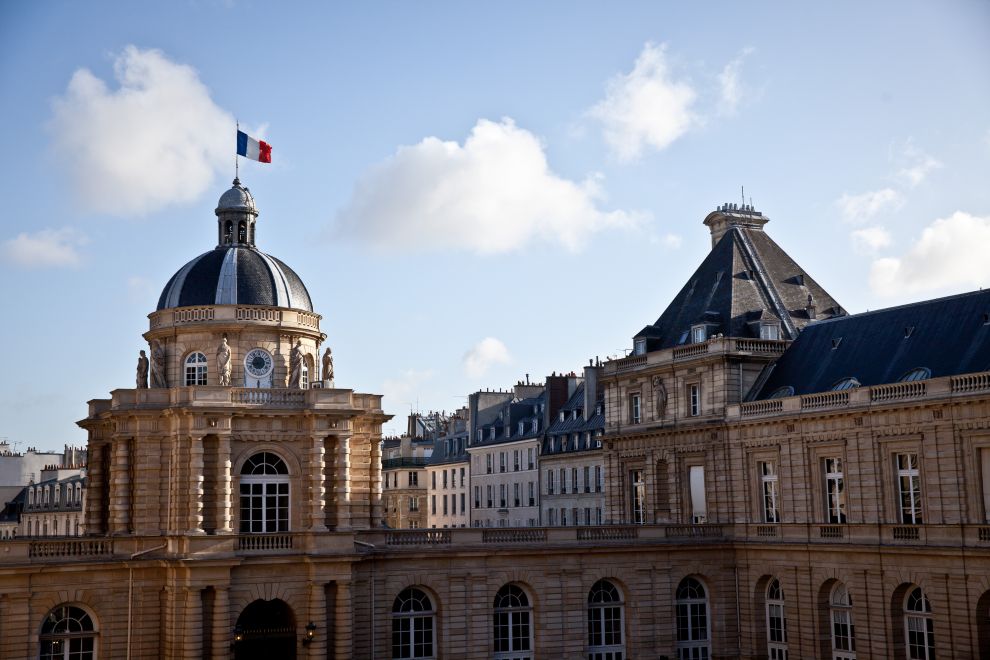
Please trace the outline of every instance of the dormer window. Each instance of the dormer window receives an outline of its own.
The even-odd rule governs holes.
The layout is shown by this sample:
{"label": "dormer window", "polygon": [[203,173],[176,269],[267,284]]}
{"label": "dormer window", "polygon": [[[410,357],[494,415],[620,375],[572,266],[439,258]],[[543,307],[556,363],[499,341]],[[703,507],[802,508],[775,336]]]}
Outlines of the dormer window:
{"label": "dormer window", "polygon": [[791,386],[783,386],[771,393],[768,399],[778,399],[793,396],[794,394],[794,388]]}
{"label": "dormer window", "polygon": [[580,415],[580,409],[576,409],[572,411],[572,415],[571,419],[573,420],[577,420]]}
{"label": "dormer window", "polygon": [[780,340],[780,326],[777,324],[761,324],[760,329],[760,338],[768,340]]}
{"label": "dormer window", "polygon": [[906,372],[899,380],[899,382],[905,382],[926,380],[931,377],[931,370],[926,367],[919,367]]}
{"label": "dormer window", "polygon": [[496,431],[494,426],[490,428],[490,431],[489,436],[490,440],[494,440],[495,438]]}
{"label": "dormer window", "polygon": [[857,388],[861,386],[861,383],[854,377],[848,377],[840,380],[834,384],[831,388],[832,391],[839,391]]}
{"label": "dormer window", "polygon": [[646,338],[638,338],[634,340],[634,344],[633,355],[642,355],[646,354]]}
{"label": "dormer window", "polygon": [[559,421],[563,422],[566,418],[566,411],[560,411],[559,416]]}
{"label": "dormer window", "polygon": [[693,343],[700,343],[704,342],[707,338],[708,332],[708,328],[704,325],[697,325],[691,327],[691,337]]}
{"label": "dormer window", "polygon": [[537,433],[538,429],[539,423],[537,419],[532,420],[532,433]]}
{"label": "dormer window", "polygon": [[525,431],[525,425],[523,421],[518,422],[518,433],[519,435],[523,435]]}

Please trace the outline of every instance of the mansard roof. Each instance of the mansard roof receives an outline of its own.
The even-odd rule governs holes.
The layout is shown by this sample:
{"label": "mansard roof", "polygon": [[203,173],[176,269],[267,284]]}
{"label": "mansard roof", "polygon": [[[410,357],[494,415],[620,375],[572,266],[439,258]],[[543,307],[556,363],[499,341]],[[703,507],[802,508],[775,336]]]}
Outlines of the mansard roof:
{"label": "mansard roof", "polygon": [[781,339],[794,339],[802,327],[813,320],[844,315],[842,307],[780,247],[762,229],[768,218],[747,206],[747,210],[718,209],[704,221],[712,227],[714,244],[712,250],[655,323],[644,328],[634,337],[647,340],[647,351],[659,350],[690,342],[691,326],[706,324],[708,337],[717,334],[736,337],[759,337],[761,323],[780,324]]}
{"label": "mansard roof", "polygon": [[897,382],[916,369],[927,369],[931,377],[941,377],[990,370],[990,289],[952,296],[813,323],[805,327],[798,338],[769,370],[753,399],[766,399],[783,388],[792,387],[795,395],[827,391],[844,379],[854,378],[863,386]]}

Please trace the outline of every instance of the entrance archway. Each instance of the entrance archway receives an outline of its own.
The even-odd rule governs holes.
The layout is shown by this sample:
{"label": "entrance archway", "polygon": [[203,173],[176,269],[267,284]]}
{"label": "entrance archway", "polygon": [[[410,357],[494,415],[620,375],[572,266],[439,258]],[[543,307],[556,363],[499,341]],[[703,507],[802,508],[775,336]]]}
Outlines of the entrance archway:
{"label": "entrance archway", "polygon": [[234,648],[235,660],[265,660],[273,658],[292,660],[296,658],[297,635],[295,618],[289,605],[278,598],[268,601],[259,599],[248,605],[241,613],[237,620],[235,632],[237,636]]}

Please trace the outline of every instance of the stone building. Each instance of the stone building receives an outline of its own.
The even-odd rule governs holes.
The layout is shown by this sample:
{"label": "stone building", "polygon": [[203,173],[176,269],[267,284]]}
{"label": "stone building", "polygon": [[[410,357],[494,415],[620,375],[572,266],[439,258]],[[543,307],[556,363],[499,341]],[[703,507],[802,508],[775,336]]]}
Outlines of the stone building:
{"label": "stone building", "polygon": [[[602,365],[606,525],[384,530],[381,475],[382,398],[333,387],[317,376],[314,359],[326,341],[301,279],[254,246],[257,211],[248,191],[236,182],[218,204],[218,247],[182,268],[168,284],[146,334],[151,387],[118,389],[89,406],[89,482],[85,538],[3,540],[0,564],[0,658],[95,658],[669,658],[970,658],[990,655],[990,531],[987,502],[990,431],[990,292],[978,292],[850,317],[764,233],[765,217],[749,209],[722,208],[708,217],[714,249],[660,319],[633,337],[633,355]],[[556,390],[548,384],[538,389],[471,397],[468,432],[480,452],[512,450],[519,423],[550,413]]]}
{"label": "stone building", "polygon": [[470,523],[470,510],[467,499],[469,495],[470,471],[469,455],[467,454],[469,413],[467,408],[462,408],[446,418],[442,433],[436,439],[430,461],[427,467],[429,495],[428,524],[429,528],[448,528],[467,527]]}
{"label": "stone building", "polygon": [[386,525],[391,528],[418,528],[427,526],[427,485],[429,476],[426,469],[433,451],[435,433],[430,424],[423,424],[420,414],[410,414],[408,421],[408,432],[399,438],[389,438],[383,441],[382,457],[383,499]]}
{"label": "stone building", "polygon": [[85,533],[85,520],[86,480],[82,470],[74,470],[75,474],[63,474],[71,470],[46,470],[43,474],[42,481],[25,487],[24,505],[21,512],[18,537],[38,537],[79,536]]}

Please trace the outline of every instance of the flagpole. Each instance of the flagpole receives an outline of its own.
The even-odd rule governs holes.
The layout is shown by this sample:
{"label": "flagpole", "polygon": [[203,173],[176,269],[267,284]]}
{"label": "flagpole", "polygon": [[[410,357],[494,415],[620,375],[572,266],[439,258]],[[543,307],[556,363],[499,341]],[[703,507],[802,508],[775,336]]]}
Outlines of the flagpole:
{"label": "flagpole", "polygon": [[[239,164],[237,151],[236,144],[236,139],[235,142],[235,180],[239,180]],[[235,120],[236,126],[237,134],[239,134],[239,120]]]}

